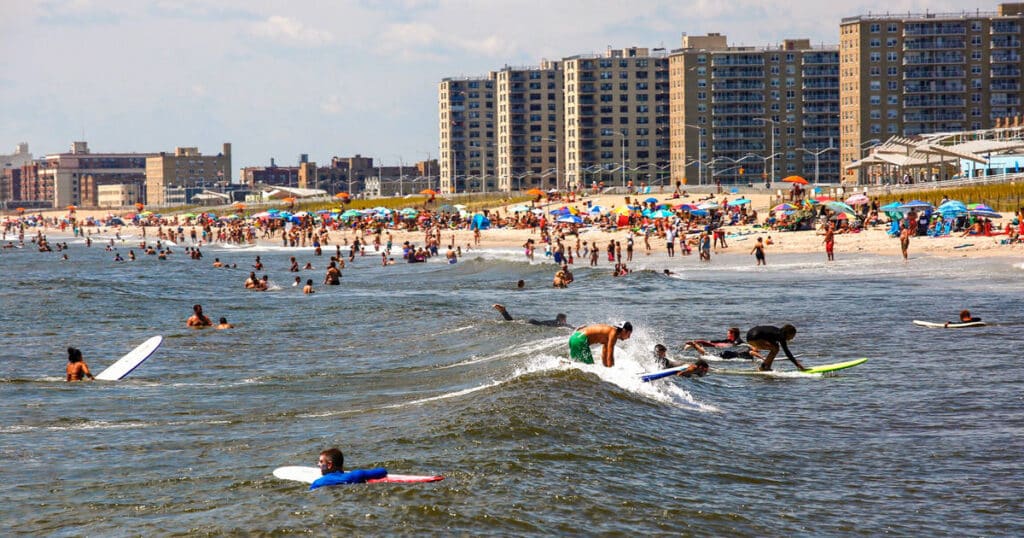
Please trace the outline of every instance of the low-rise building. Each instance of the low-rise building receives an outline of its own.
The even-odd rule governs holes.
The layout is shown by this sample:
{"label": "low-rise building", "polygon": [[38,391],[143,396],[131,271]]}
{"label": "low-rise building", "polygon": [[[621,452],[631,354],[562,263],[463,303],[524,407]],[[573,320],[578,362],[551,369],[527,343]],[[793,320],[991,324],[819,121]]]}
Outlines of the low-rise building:
{"label": "low-rise building", "polygon": [[[146,181],[146,205],[156,207],[172,205],[170,193],[173,189],[176,205],[180,189],[188,189],[225,188],[231,181],[231,143],[224,143],[220,154],[209,156],[202,155],[196,147],[177,147],[173,155],[162,152],[146,159],[145,165]],[[186,197],[185,204],[190,200]]]}

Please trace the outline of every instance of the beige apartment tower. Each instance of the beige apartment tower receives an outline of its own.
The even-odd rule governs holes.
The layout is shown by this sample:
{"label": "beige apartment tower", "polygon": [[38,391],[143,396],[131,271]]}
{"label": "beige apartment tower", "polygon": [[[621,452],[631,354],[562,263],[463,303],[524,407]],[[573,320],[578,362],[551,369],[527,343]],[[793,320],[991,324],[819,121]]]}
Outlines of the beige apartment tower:
{"label": "beige apartment tower", "polygon": [[617,186],[632,184],[637,188],[644,184],[669,184],[669,94],[668,57],[663,51],[634,48],[610,49],[603,54],[575,56],[563,59],[564,79],[565,141],[564,186],[571,188],[594,185]]}
{"label": "beige apartment tower", "polygon": [[497,127],[496,136],[497,188],[502,191],[538,189],[545,190],[565,188],[564,122],[563,77],[560,61],[543,61],[539,67],[512,68],[506,67],[496,72]]}
{"label": "beige apartment tower", "polygon": [[[1024,23],[1024,4],[999,4],[997,12],[979,12],[867,15],[844,18],[840,25],[840,80],[842,97],[840,105],[841,161],[844,167],[862,158],[867,150],[893,136],[911,136],[927,133],[988,129],[1007,118],[1013,118],[1022,114],[1022,42]],[[842,177],[847,182],[863,182],[856,171],[851,170]]]}
{"label": "beige apartment tower", "polygon": [[497,187],[495,149],[495,72],[486,77],[476,78],[445,78],[439,85],[439,120],[440,190],[445,193],[482,192],[492,191]]}
{"label": "beige apartment tower", "polygon": [[[168,189],[198,189],[213,188],[219,184],[231,181],[231,143],[224,143],[220,154],[212,156],[203,156],[196,147],[177,147],[173,155],[163,153],[146,159],[146,205],[156,207],[165,206],[172,200],[180,200],[180,197],[168,197]],[[183,203],[188,202],[187,196]]]}
{"label": "beige apartment tower", "polygon": [[669,59],[672,180],[688,184],[753,183],[776,181],[790,175],[800,175],[812,181],[838,182],[839,108],[838,50],[835,46],[813,47],[807,39],[789,39],[774,47],[728,47],[726,36],[712,33],[704,36],[683,36],[681,48],[671,52]]}

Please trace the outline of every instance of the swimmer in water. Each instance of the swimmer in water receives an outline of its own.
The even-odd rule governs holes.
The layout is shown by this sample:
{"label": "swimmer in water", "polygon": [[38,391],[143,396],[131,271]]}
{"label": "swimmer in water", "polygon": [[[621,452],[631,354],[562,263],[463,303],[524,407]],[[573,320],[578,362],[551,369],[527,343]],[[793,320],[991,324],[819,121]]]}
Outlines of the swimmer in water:
{"label": "swimmer in water", "polygon": [[187,326],[193,328],[205,328],[213,325],[211,320],[203,314],[202,306],[196,303],[193,307],[193,314],[187,321]]}
{"label": "swimmer in water", "polygon": [[[661,344],[657,344],[654,349],[655,357],[661,370],[683,366],[687,364],[680,361],[673,361],[667,357],[667,348]],[[699,359],[694,363],[689,365],[684,369],[679,371],[676,375],[689,378],[694,375],[701,377],[707,374],[709,367],[708,363],[704,359]]]}
{"label": "swimmer in water", "polygon": [[221,317],[219,320],[218,325],[214,328],[218,330],[231,329],[235,326],[227,321],[226,317]]}
{"label": "swimmer in water", "polygon": [[308,279],[305,286],[304,285],[303,292],[305,294],[312,294],[316,292],[313,288],[313,281],[312,279]]}
{"label": "swimmer in water", "polygon": [[86,378],[93,380],[95,379],[84,360],[80,350],[73,347],[67,347],[68,357],[68,364],[66,368],[66,381],[68,382],[84,380]]}
{"label": "swimmer in water", "polygon": [[[571,326],[567,322],[567,316],[559,312],[553,320],[542,320],[528,319],[524,321],[529,324],[538,326],[555,327],[567,327]],[[514,319],[508,312],[504,306],[500,304],[494,304],[493,308],[499,312],[505,321],[514,321]]]}

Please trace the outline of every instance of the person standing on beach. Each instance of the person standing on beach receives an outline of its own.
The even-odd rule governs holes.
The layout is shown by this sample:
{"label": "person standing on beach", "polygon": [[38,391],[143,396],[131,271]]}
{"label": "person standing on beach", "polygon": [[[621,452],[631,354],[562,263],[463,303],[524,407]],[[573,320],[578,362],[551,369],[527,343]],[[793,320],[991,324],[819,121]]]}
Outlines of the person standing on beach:
{"label": "person standing on beach", "polygon": [[617,341],[629,339],[633,329],[631,323],[627,322],[620,327],[599,324],[584,326],[577,329],[569,339],[570,356],[573,360],[587,364],[594,364],[590,346],[596,344],[602,344],[602,362],[604,366],[609,368],[614,366],[614,346]]}
{"label": "person standing on beach", "polygon": [[68,364],[66,368],[66,381],[68,382],[84,380],[87,376],[91,381],[95,379],[84,360],[80,350],[73,347],[67,347],[68,357]]}
{"label": "person standing on beach", "polygon": [[765,254],[765,247],[762,238],[758,237],[754,246],[750,254],[754,254],[756,259],[756,265],[766,265]]}
{"label": "person standing on beach", "polygon": [[204,315],[201,305],[195,304],[193,307],[193,315],[189,317],[186,323],[189,328],[205,328],[213,325],[213,324],[209,317]]}
{"label": "person standing on beach", "polygon": [[666,246],[668,257],[674,257],[675,230],[673,226],[666,227],[665,234]]}
{"label": "person standing on beach", "polygon": [[825,232],[824,243],[828,261],[834,261],[834,229],[833,224],[829,223],[825,227]]}
{"label": "person standing on beach", "polygon": [[900,242],[902,254],[904,260],[908,260],[908,250],[910,241],[911,231],[910,226],[906,225],[901,227],[900,232]]}

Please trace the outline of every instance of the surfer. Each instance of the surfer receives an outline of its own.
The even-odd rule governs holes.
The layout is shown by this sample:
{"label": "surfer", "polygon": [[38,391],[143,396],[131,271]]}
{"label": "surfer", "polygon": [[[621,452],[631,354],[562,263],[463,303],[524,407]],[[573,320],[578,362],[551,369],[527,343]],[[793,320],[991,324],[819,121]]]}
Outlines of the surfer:
{"label": "surfer", "polygon": [[[654,349],[655,358],[657,361],[659,368],[663,370],[683,366],[687,364],[685,362],[672,360],[667,357],[667,348],[662,344],[657,344]],[[679,371],[676,375],[687,377],[694,375],[702,377],[708,372],[709,366],[707,362],[703,359],[699,359],[694,364],[689,364],[687,368]]]}
{"label": "surfer", "polygon": [[727,338],[723,340],[695,340],[686,342],[683,349],[696,348],[700,353],[704,353],[703,349],[697,347],[698,344],[702,346],[727,347],[743,344],[743,340],[740,336],[740,329],[737,327],[732,327],[727,330]]}
{"label": "surfer", "polygon": [[204,315],[201,305],[195,304],[193,307],[193,315],[187,319],[187,326],[193,328],[205,328],[213,325],[209,317]]}
{"label": "surfer", "polygon": [[68,382],[84,380],[87,376],[90,380],[95,380],[83,358],[82,353],[79,349],[72,347],[67,347],[68,357],[68,364],[66,368],[66,381]]}
{"label": "surfer", "polygon": [[[544,320],[526,319],[526,323],[533,325],[551,327],[569,327],[566,314],[559,312],[553,320]],[[494,303],[493,308],[501,314],[505,321],[514,321],[514,319],[503,305]]]}
{"label": "surfer", "polygon": [[369,480],[383,478],[388,474],[386,468],[377,468],[366,470],[354,470],[347,472],[343,471],[344,456],[341,450],[337,448],[331,448],[321,452],[318,459],[318,465],[322,476],[311,484],[310,490],[316,489],[320,487],[344,484],[364,483]]}
{"label": "surfer", "polygon": [[227,321],[226,317],[220,317],[218,324],[215,329],[219,330],[235,328],[233,327],[235,326]]}
{"label": "surfer", "polygon": [[629,339],[633,329],[630,322],[626,322],[621,327],[599,324],[579,327],[569,339],[570,357],[574,360],[587,364],[593,364],[594,360],[591,353],[590,346],[596,344],[602,344],[602,362],[605,367],[614,367],[614,346],[617,341]]}
{"label": "surfer", "polygon": [[[982,321],[980,317],[972,317],[970,311],[965,309],[961,311],[959,315],[960,323],[969,323],[980,322]],[[946,322],[944,326],[948,328],[951,322]]]}
{"label": "surfer", "polygon": [[764,358],[760,367],[760,371],[770,371],[774,360],[780,349],[784,351],[788,359],[792,362],[801,370],[806,369],[793,355],[787,345],[787,341],[792,340],[796,334],[796,329],[793,325],[787,324],[780,328],[773,326],[756,326],[750,329],[746,335],[748,345],[757,350],[769,350],[768,356]]}

